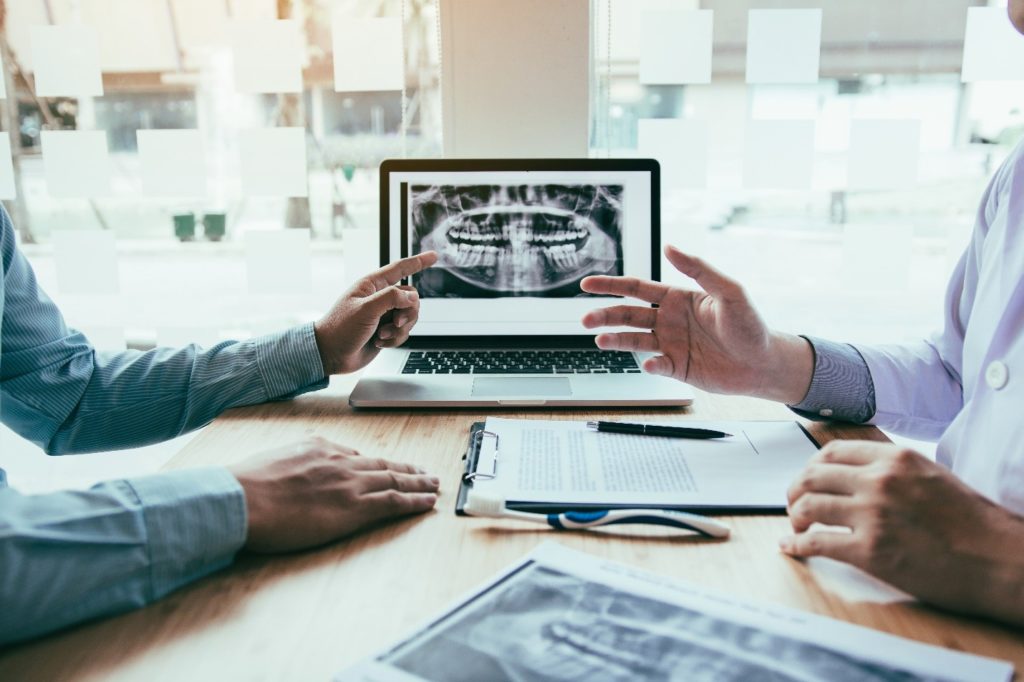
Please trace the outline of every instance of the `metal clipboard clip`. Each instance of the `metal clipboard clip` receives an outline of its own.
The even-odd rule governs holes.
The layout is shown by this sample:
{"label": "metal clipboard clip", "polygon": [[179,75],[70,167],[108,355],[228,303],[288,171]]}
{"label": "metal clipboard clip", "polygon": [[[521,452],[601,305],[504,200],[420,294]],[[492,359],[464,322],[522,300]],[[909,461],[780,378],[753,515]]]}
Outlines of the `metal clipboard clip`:
{"label": "metal clipboard clip", "polygon": [[[479,480],[493,480],[497,474],[497,468],[499,437],[496,433],[484,430],[479,430],[474,435],[474,446],[476,450],[475,470],[467,472],[463,477],[464,481],[472,482]],[[491,462],[490,471],[483,471],[479,469],[481,456],[483,449],[483,441],[485,437],[492,437],[494,440],[494,454]]]}

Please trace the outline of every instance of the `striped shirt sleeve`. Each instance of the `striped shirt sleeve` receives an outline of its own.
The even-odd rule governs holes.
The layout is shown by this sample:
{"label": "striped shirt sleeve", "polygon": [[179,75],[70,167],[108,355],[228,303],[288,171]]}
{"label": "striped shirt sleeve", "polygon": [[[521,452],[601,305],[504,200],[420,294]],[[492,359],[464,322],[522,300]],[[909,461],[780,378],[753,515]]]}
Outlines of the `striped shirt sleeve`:
{"label": "striped shirt sleeve", "polygon": [[135,447],[164,440],[205,425],[226,409],[294,396],[327,385],[311,323],[255,339],[220,343],[206,350],[196,346],[110,353],[97,352],[84,335],[67,327],[58,308],[38,285],[30,265],[15,244],[13,230],[6,212],[2,212],[0,251],[3,257],[2,320],[0,339],[0,420],[53,455]]}
{"label": "striped shirt sleeve", "polygon": [[867,423],[875,414],[875,391],[870,371],[864,359],[853,346],[812,337],[805,337],[813,348],[815,356],[813,377],[807,395],[800,403],[790,406],[793,411],[807,418],[817,420],[827,419],[857,423]]}

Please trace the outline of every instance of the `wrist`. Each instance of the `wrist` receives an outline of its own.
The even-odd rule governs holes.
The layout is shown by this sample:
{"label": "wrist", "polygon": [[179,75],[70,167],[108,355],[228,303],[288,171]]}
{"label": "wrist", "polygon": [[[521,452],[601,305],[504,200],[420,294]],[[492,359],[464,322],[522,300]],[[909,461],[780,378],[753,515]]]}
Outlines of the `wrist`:
{"label": "wrist", "polygon": [[325,333],[322,328],[322,321],[318,321],[313,325],[314,339],[323,369],[324,375],[327,377],[340,373],[331,360],[326,350]]}
{"label": "wrist", "polygon": [[769,341],[769,349],[759,392],[760,397],[790,405],[800,403],[807,394],[814,374],[815,358],[813,346],[805,338],[791,334],[772,332]]}
{"label": "wrist", "polygon": [[966,584],[972,587],[968,609],[1016,625],[1024,625],[1024,555],[1008,549],[1018,547],[1024,542],[1024,518],[986,499],[987,514],[984,522],[988,528],[984,542],[978,542],[976,530],[970,533],[971,539],[956,552],[974,567],[972,575],[964,576]]}

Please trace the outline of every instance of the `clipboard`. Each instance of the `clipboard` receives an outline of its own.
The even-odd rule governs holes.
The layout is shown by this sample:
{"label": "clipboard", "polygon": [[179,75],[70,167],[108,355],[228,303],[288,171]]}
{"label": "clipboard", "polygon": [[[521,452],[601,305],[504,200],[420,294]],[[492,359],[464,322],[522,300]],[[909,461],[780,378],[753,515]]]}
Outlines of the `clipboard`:
{"label": "clipboard", "polygon": [[[474,422],[470,428],[470,434],[466,452],[463,456],[464,466],[456,499],[455,512],[457,516],[466,516],[465,507],[469,494],[475,480],[496,477],[498,461],[500,457],[500,442],[497,435],[486,431],[485,422]],[[507,508],[512,510],[546,514],[558,514],[571,511],[606,510],[614,509],[651,508],[651,505],[587,504],[562,505],[555,503],[544,503],[507,501]],[[785,513],[785,508],[780,506],[765,507],[761,506],[726,506],[710,508],[705,506],[677,505],[659,505],[655,508],[706,514],[728,514],[732,515],[778,513]],[[494,459],[490,462],[484,462],[481,470],[481,456],[485,443],[494,447]],[[796,422],[803,433],[816,448],[821,448],[820,444],[802,424]]]}

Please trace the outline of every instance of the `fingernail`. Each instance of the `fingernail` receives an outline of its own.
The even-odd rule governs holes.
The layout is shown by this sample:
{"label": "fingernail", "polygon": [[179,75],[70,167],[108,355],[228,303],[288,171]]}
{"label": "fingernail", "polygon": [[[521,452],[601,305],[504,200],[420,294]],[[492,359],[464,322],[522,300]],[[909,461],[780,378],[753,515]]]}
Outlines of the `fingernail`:
{"label": "fingernail", "polygon": [[388,339],[392,337],[391,331],[386,329],[378,331],[378,337],[381,339]]}
{"label": "fingernail", "polygon": [[435,477],[431,477],[430,480],[431,483],[436,486],[439,486],[440,482],[439,478]]}
{"label": "fingernail", "polygon": [[374,346],[379,349],[384,349],[384,344],[379,340],[374,341]]}
{"label": "fingernail", "polygon": [[406,323],[406,318],[402,317],[400,317],[396,319],[394,323],[397,328],[402,328]]}
{"label": "fingernail", "polygon": [[415,469],[416,473],[421,474],[425,474],[427,473],[425,469],[419,467],[415,467]]}
{"label": "fingernail", "polygon": [[786,553],[791,553],[793,546],[793,541],[791,536],[785,536],[780,538],[778,542],[780,550]]}

